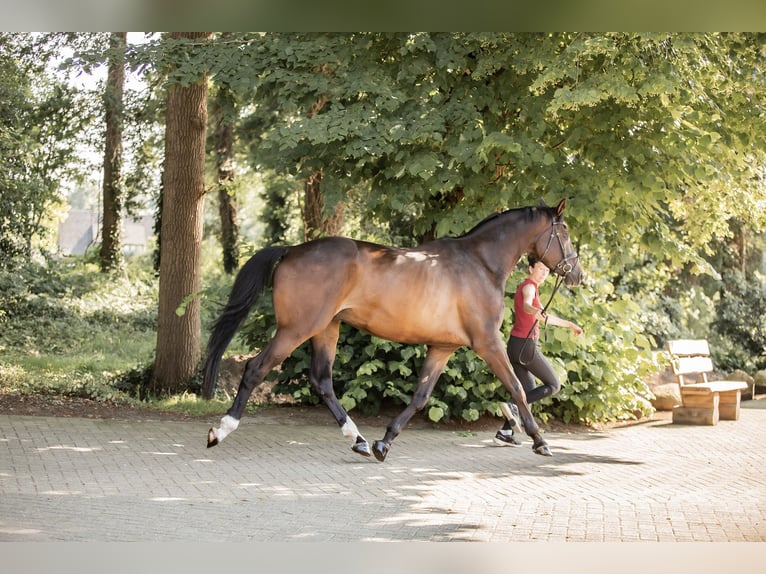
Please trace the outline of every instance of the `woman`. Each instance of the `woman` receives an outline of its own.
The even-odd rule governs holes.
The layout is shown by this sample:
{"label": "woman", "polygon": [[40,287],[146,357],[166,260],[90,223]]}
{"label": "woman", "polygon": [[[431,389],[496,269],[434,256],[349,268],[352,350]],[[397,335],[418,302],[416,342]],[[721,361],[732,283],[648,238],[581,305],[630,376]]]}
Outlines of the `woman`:
{"label": "woman", "polygon": [[[514,305],[515,319],[508,343],[507,351],[512,367],[526,394],[527,403],[531,404],[544,398],[555,395],[561,389],[561,384],[547,359],[538,349],[539,327],[540,323],[569,328],[576,337],[582,334],[582,329],[573,322],[548,314],[544,314],[539,299],[539,285],[543,283],[549,274],[549,268],[541,261],[529,255],[529,275],[519,286],[515,294]],[[517,406],[513,403],[501,403],[501,410],[506,420],[503,426],[495,435],[494,442],[502,446],[513,446],[521,444],[514,436],[516,430],[522,430]],[[536,386],[535,377],[544,384]]]}

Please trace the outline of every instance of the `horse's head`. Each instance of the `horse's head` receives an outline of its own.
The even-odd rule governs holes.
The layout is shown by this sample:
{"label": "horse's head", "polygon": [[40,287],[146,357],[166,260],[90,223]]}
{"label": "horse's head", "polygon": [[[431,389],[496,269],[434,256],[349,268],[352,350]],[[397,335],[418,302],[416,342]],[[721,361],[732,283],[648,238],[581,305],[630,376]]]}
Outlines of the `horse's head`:
{"label": "horse's head", "polygon": [[559,202],[557,207],[550,210],[551,218],[551,227],[539,235],[534,247],[537,257],[555,274],[561,276],[567,286],[575,286],[581,284],[583,277],[583,271],[580,265],[579,257],[572,247],[568,229],[562,215],[566,205],[566,198]]}

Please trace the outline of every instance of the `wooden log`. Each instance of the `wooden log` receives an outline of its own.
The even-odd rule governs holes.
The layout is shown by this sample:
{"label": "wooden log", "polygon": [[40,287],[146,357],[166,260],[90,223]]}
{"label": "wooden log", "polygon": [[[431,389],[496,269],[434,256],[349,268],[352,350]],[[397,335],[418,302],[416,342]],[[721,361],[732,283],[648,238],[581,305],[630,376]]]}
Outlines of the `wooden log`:
{"label": "wooden log", "polygon": [[718,423],[719,417],[719,412],[718,408],[704,408],[679,406],[673,409],[673,424],[679,424],[702,425],[714,426]]}
{"label": "wooden log", "polygon": [[740,413],[741,391],[739,390],[720,393],[719,414],[720,419],[727,420],[738,420]]}
{"label": "wooden log", "polygon": [[700,408],[706,408],[710,409],[715,408],[719,403],[720,405],[719,393],[707,393],[703,394],[695,393],[688,393],[682,390],[682,405],[687,407]]}

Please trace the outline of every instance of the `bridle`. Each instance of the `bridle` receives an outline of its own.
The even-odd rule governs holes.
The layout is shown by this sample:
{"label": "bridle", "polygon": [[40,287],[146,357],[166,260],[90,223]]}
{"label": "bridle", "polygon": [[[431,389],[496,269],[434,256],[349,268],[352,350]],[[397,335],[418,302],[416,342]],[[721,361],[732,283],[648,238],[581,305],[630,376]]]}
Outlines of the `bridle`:
{"label": "bridle", "polygon": [[[541,311],[541,314],[545,319],[543,327],[544,334],[547,334],[545,330],[547,326],[547,310],[551,304],[556,293],[568,274],[573,271],[574,267],[580,256],[575,252],[566,255],[564,245],[557,226],[562,225],[563,221],[554,218],[551,227],[551,231],[546,248],[539,258],[541,262],[549,250],[555,237],[559,244],[563,258],[553,267],[548,266],[551,271],[556,275],[556,280],[549,299]],[[522,356],[538,322],[537,318],[527,334],[526,340],[519,353],[519,363],[525,365],[530,361],[523,361]]]}
{"label": "bridle", "polygon": [[563,221],[554,219],[551,226],[551,231],[545,251],[539,258],[542,261],[549,250],[552,244],[554,237],[556,238],[560,247],[563,258],[553,267],[548,266],[550,270],[561,278],[565,278],[569,273],[573,271],[575,264],[579,258],[578,254],[575,251],[565,256],[565,248],[557,226],[562,225]]}
{"label": "bridle", "polygon": [[564,244],[557,226],[563,225],[563,221],[559,219],[553,218],[550,233],[546,247],[543,253],[538,259],[542,261],[549,250],[553,241],[554,237],[557,239],[563,258],[553,267],[548,268],[557,276],[551,296],[542,311],[543,316],[546,316],[546,312],[552,301],[555,294],[570,272],[572,272],[579,258],[580,257],[575,251],[567,255],[564,246]]}

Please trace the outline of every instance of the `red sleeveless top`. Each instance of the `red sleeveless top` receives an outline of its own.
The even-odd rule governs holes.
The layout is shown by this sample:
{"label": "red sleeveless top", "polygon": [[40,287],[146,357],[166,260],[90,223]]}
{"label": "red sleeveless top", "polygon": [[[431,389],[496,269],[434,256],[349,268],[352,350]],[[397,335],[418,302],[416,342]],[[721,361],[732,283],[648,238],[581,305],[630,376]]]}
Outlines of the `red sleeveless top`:
{"label": "red sleeveless top", "polygon": [[515,337],[524,338],[531,337],[529,338],[539,339],[539,324],[535,326],[530,335],[530,330],[535,322],[535,315],[529,313],[524,310],[523,291],[524,287],[529,284],[533,285],[535,290],[533,301],[533,305],[537,308],[541,308],[537,284],[530,278],[526,278],[519,286],[515,294],[514,303],[514,308],[515,316],[511,336]]}

